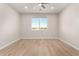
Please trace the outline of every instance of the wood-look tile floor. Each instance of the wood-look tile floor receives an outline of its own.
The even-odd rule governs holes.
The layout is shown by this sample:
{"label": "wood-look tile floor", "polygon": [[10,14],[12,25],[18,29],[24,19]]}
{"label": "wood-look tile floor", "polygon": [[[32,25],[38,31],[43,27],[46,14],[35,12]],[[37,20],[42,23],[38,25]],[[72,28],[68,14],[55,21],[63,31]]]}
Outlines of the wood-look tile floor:
{"label": "wood-look tile floor", "polygon": [[79,55],[79,51],[78,51],[75,49],[64,43],[59,40],[55,40],[45,39],[40,39],[34,40],[36,39],[31,40],[27,39],[26,40],[22,39],[23,40],[20,40],[5,48],[0,51],[0,55],[3,56],[78,56]]}

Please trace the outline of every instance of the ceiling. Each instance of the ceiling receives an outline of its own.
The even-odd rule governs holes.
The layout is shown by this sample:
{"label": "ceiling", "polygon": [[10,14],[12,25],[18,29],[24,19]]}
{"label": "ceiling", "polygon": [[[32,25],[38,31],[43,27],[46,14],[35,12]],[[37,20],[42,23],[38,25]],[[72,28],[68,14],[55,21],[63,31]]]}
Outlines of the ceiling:
{"label": "ceiling", "polygon": [[[40,7],[38,7],[39,3],[11,3],[7,4],[9,5],[20,13],[58,13],[64,9],[67,5],[70,5],[67,3],[48,3],[47,8],[46,9],[42,9],[40,12]],[[26,5],[27,8],[25,8]],[[52,7],[53,7],[53,8],[52,9]]]}

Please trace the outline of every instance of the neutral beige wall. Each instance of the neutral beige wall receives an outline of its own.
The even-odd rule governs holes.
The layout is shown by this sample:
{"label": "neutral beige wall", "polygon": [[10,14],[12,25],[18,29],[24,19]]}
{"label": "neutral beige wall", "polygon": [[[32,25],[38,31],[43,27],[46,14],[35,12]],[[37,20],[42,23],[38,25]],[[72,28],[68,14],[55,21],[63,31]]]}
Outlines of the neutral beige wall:
{"label": "neutral beige wall", "polygon": [[[46,39],[51,38],[57,38],[58,36],[58,18],[57,14],[22,14],[21,17],[22,15],[21,20],[21,34],[20,32],[21,36],[20,34],[21,38],[24,38],[26,39],[29,38],[27,39],[32,38],[48,38]],[[31,29],[32,16],[33,17],[42,17],[40,16],[44,16],[48,18],[48,30],[44,30],[36,31]]]}
{"label": "neutral beige wall", "polygon": [[0,48],[3,47],[8,44],[12,42],[13,41],[18,39],[19,31],[19,14],[10,7],[8,5],[4,4],[0,4]]}
{"label": "neutral beige wall", "polygon": [[78,48],[79,48],[79,4],[72,4],[70,5],[66,8],[60,13],[60,36],[63,40],[68,42],[74,46]]}

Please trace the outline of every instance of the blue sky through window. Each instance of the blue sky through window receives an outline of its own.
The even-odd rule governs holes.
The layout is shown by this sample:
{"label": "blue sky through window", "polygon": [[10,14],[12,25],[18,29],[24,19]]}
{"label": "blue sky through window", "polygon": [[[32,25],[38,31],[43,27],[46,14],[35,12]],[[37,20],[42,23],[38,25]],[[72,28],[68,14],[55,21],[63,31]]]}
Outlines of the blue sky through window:
{"label": "blue sky through window", "polygon": [[32,27],[40,28],[39,27],[39,18],[32,18]]}
{"label": "blue sky through window", "polygon": [[46,18],[40,18],[40,28],[43,27],[47,27],[48,23],[47,25],[48,22],[48,19]]}

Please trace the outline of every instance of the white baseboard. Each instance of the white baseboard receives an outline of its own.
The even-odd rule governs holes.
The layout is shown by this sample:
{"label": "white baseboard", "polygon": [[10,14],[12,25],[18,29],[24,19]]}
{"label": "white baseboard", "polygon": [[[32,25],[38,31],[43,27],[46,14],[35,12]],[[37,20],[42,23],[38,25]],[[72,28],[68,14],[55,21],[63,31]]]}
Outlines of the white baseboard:
{"label": "white baseboard", "polygon": [[72,44],[67,41],[62,39],[63,38],[60,38],[58,39],[65,43],[77,50],[79,50],[79,48]]}
{"label": "white baseboard", "polygon": [[1,50],[14,43],[19,40],[21,39],[17,39],[13,41],[1,47],[0,46],[0,50]]}
{"label": "white baseboard", "polygon": [[60,39],[57,37],[22,37],[19,39]]}

